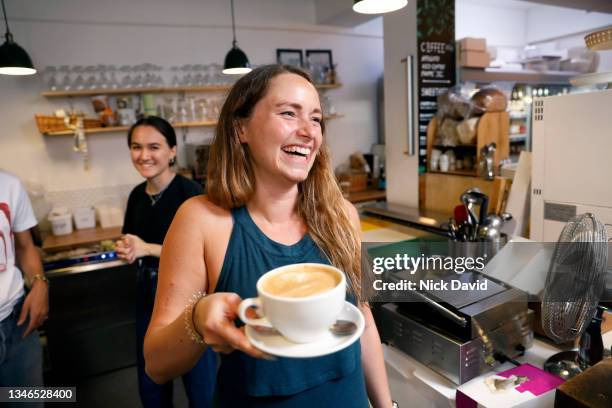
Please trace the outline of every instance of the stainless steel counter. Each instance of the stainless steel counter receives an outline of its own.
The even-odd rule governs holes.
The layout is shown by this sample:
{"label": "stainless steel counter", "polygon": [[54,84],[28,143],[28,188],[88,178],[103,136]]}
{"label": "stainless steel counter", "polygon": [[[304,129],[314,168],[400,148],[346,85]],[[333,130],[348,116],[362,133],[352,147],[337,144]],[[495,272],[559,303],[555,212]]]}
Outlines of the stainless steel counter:
{"label": "stainless steel counter", "polygon": [[442,225],[448,221],[448,216],[442,213],[430,211],[422,211],[416,208],[384,202],[379,202],[373,204],[361,207],[361,209],[365,214],[379,216],[411,227],[429,232],[446,236],[446,230]]}

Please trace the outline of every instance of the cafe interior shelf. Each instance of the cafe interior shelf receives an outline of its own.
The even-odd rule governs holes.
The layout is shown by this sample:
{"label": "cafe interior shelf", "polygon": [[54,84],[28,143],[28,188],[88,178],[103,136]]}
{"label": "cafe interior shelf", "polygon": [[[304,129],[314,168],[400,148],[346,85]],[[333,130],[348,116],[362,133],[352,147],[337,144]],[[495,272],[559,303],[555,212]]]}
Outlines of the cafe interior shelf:
{"label": "cafe interior shelf", "polygon": [[483,69],[469,68],[462,68],[459,72],[461,81],[470,81],[478,83],[489,83],[499,81],[507,81],[525,84],[532,84],[539,85],[550,84],[569,85],[569,79],[579,74],[575,72],[557,71],[546,71],[542,72],[533,70],[520,70],[508,71],[492,68]]}
{"label": "cafe interior shelf", "polygon": [[[129,130],[130,126],[112,126],[110,127],[101,127],[84,129],[86,134],[106,133],[115,132],[124,132]],[[197,121],[195,122],[189,122],[173,123],[173,126],[177,128],[202,127],[210,127],[218,125],[216,121]],[[61,131],[55,131],[44,133],[47,136],[61,136],[74,135],[74,130],[63,130]],[[345,116],[342,114],[335,114],[331,115],[326,115],[325,120],[331,120],[340,118]]]}
{"label": "cafe interior shelf", "polygon": [[[90,89],[66,91],[48,91],[42,92],[42,96],[49,97],[57,97],[88,96],[104,94],[107,95],[132,94],[145,93],[171,93],[190,92],[194,93],[217,92],[224,92],[230,89],[232,85],[213,85],[209,86],[187,87],[163,87],[141,88],[98,89]],[[320,84],[315,86],[319,89],[333,89],[341,87],[341,84]]]}

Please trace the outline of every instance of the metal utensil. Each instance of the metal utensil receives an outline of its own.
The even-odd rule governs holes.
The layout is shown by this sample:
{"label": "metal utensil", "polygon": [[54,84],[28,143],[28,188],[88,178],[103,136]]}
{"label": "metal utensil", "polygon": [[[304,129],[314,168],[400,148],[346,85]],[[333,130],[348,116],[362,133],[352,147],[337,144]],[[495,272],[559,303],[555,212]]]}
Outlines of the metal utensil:
{"label": "metal utensil", "polygon": [[[346,336],[354,334],[358,328],[356,324],[351,321],[338,319],[335,323],[331,325],[329,329],[332,334],[340,336]],[[274,335],[279,334],[277,329],[265,326],[251,325],[252,328],[259,333],[266,334]]]}
{"label": "metal utensil", "polygon": [[495,214],[491,214],[487,216],[485,225],[500,229],[503,224],[504,220],[499,216]]}
{"label": "metal utensil", "polygon": [[455,218],[451,217],[449,218],[448,229],[448,234],[450,238],[454,241],[458,241],[458,236],[459,230]]}

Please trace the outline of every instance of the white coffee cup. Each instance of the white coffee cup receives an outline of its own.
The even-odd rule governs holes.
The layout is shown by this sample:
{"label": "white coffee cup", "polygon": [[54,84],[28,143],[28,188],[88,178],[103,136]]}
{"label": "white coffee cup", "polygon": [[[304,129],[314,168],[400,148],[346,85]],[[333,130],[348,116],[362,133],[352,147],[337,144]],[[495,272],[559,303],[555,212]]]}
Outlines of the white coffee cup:
{"label": "white coffee cup", "polygon": [[[296,343],[308,343],[316,341],[326,334],[331,326],[336,320],[344,305],[346,292],[346,279],[344,273],[333,266],[315,263],[304,263],[283,266],[272,270],[260,277],[257,283],[258,298],[243,299],[239,307],[239,318],[248,325],[262,326],[276,329],[287,339]],[[257,307],[260,318],[255,319],[247,317],[246,312],[250,307]],[[283,292],[284,288],[297,288],[292,293]],[[293,285],[294,279],[302,279],[299,284]],[[302,285],[303,277],[309,280]],[[269,293],[274,290],[277,294]]]}

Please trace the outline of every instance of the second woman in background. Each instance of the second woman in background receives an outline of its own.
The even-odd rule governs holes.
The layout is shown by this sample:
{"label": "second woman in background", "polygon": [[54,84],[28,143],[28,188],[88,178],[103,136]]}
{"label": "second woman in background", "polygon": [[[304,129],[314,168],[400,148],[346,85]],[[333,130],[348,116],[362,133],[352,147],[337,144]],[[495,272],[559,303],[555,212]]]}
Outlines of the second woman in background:
{"label": "second woman in background", "polygon": [[[117,251],[120,257],[130,262],[138,261],[137,284],[137,362],[139,390],[141,401],[144,407],[172,407],[173,387],[172,381],[162,385],[155,384],[144,372],[143,346],[145,333],[151,317],[157,285],[157,277],[162,244],[168,229],[179,206],[187,199],[202,193],[202,188],[197,184],[176,173],[173,169],[176,159],[176,134],[170,123],[159,117],[150,116],[136,122],[128,132],[128,144],[133,165],[146,181],[135,187],[129,197],[122,231],[124,235],[117,243]],[[185,388],[191,407],[207,407],[212,396],[216,372],[216,355],[209,349],[193,368],[182,377]]]}

